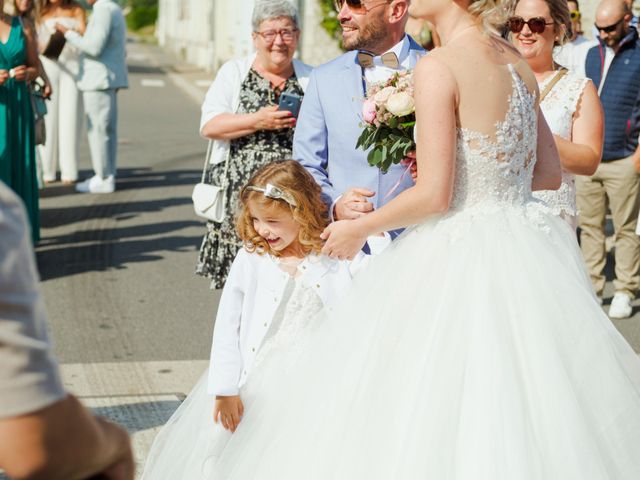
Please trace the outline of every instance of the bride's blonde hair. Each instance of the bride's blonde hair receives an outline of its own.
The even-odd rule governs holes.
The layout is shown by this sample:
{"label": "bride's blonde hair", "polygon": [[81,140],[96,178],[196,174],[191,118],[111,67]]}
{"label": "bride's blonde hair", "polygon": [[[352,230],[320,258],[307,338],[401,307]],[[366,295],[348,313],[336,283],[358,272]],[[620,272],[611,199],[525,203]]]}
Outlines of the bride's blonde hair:
{"label": "bride's blonde hair", "polygon": [[479,23],[489,30],[498,31],[502,28],[508,16],[508,13],[513,2],[509,0],[469,0],[468,12],[476,18]]}

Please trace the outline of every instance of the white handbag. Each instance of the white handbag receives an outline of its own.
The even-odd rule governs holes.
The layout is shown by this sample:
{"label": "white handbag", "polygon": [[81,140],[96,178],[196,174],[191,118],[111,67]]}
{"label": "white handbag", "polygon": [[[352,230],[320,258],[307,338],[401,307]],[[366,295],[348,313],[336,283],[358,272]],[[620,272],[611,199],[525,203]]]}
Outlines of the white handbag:
{"label": "white handbag", "polygon": [[[213,148],[213,141],[209,141],[202,175],[201,182],[195,185],[192,194],[192,198],[195,213],[199,216],[213,222],[220,223],[225,219],[226,202],[225,193],[226,186],[222,186],[212,185],[205,182]],[[229,163],[229,155],[227,154],[223,178],[226,183]]]}

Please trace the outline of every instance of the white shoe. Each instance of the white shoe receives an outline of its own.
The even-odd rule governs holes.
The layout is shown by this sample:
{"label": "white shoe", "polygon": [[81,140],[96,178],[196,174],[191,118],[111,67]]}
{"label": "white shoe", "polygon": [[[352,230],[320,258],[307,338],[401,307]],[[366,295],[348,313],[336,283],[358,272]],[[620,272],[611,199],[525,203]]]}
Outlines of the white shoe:
{"label": "white shoe", "polygon": [[631,304],[632,298],[625,293],[620,292],[616,292],[612,300],[608,315],[610,318],[617,319],[621,319],[630,317],[632,312],[632,308]]}
{"label": "white shoe", "polygon": [[115,180],[112,175],[104,179],[96,175],[76,185],[76,191],[83,193],[113,193],[115,190]]}

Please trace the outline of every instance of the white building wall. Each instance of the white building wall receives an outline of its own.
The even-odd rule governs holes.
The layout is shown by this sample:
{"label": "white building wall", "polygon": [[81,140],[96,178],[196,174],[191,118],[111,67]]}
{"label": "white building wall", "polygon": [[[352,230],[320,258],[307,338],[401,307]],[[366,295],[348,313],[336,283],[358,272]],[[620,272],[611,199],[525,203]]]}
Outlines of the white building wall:
{"label": "white building wall", "polygon": [[[246,55],[253,50],[251,35],[251,16],[255,0],[159,0],[159,14],[156,35],[161,45],[176,53],[189,62],[209,70],[214,70],[227,60]],[[317,65],[337,56],[341,53],[335,40],[331,39],[320,25],[320,8],[317,0],[290,0],[300,9],[302,36],[299,45],[299,56],[305,62]]]}

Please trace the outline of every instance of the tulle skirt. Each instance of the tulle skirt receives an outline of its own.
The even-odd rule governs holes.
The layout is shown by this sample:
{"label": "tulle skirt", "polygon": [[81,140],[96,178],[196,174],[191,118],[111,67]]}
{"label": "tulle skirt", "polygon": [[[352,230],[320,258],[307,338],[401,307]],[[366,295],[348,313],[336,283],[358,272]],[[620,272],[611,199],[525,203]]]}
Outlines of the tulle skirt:
{"label": "tulle skirt", "polygon": [[[170,479],[348,480],[640,480],[640,361],[597,304],[574,235],[564,220],[547,214],[535,203],[524,206],[457,212],[410,229],[357,277],[347,297],[304,337],[304,355],[293,360],[286,351],[274,352],[252,374],[243,393],[248,400],[240,427],[217,451],[199,438],[212,422],[194,414],[180,443],[160,456],[167,468],[178,459],[183,467]],[[204,477],[200,476],[204,462],[214,456]]]}

